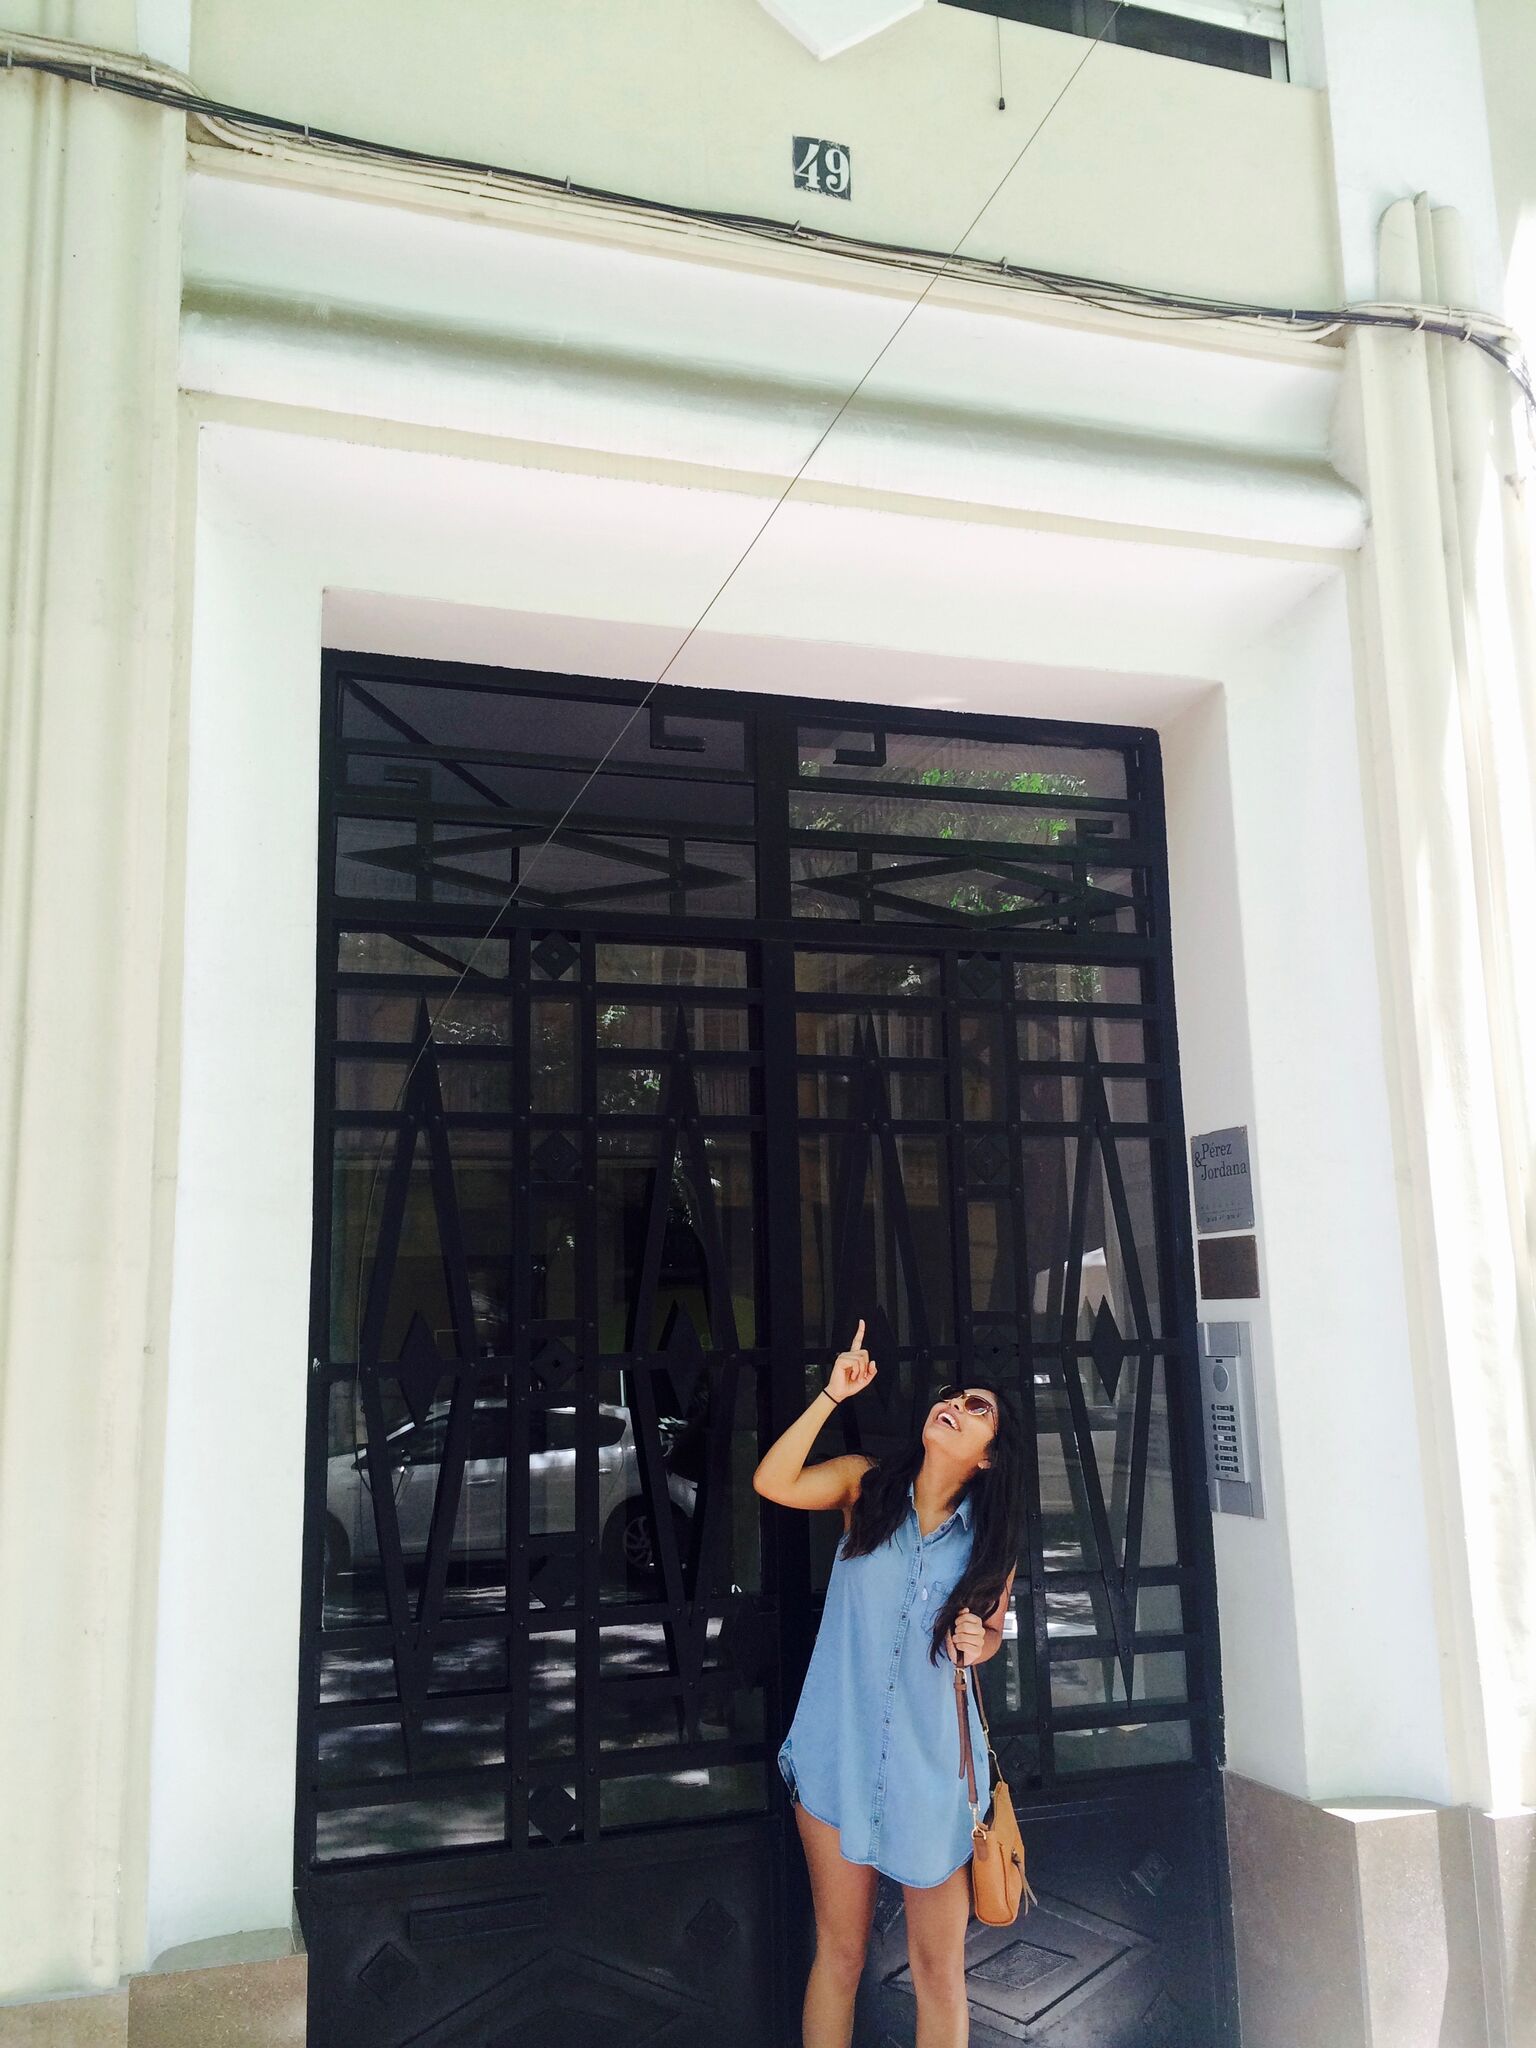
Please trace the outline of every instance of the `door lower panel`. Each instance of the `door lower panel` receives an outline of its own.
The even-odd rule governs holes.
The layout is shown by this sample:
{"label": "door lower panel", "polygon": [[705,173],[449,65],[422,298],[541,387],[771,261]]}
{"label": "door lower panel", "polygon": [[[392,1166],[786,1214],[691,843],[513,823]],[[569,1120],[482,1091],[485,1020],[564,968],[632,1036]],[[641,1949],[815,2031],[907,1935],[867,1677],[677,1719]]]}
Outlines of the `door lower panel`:
{"label": "door lower panel", "polygon": [[[1020,1812],[1029,1872],[1039,1902],[1007,1929],[971,1923],[966,1943],[972,2048],[1035,2040],[1060,2048],[1217,2048],[1235,2038],[1224,2031],[1223,1917],[1218,1883],[1220,1798],[1209,1786],[1189,1779],[1140,1784],[1132,1797]],[[901,1890],[882,1879],[869,1961],[860,2001],[860,2048],[908,2048],[915,2040],[915,2011]]]}
{"label": "door lower panel", "polygon": [[776,2048],[772,1940],[780,1833],[776,1822],[715,1832],[703,1828],[686,1839],[565,1848],[525,1859],[471,1885],[428,1871],[321,1878],[308,1888],[304,1918],[310,1939],[310,2040],[330,2048],[554,2048],[716,2048]]}

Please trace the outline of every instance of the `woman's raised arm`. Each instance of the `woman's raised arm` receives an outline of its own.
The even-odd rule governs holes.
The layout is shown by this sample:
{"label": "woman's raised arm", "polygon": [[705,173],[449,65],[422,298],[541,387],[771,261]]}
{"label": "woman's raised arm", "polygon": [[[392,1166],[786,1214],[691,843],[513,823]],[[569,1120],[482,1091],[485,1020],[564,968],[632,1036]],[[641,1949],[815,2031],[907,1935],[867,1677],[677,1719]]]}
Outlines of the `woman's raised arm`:
{"label": "woman's raised arm", "polygon": [[856,1498],[863,1474],[873,1460],[858,1454],[838,1456],[807,1468],[805,1462],[832,1407],[862,1390],[876,1377],[877,1367],[862,1347],[865,1325],[861,1319],[850,1349],[838,1355],[825,1386],[767,1451],[753,1474],[753,1487],[759,1495],[779,1505],[811,1510],[850,1507]]}

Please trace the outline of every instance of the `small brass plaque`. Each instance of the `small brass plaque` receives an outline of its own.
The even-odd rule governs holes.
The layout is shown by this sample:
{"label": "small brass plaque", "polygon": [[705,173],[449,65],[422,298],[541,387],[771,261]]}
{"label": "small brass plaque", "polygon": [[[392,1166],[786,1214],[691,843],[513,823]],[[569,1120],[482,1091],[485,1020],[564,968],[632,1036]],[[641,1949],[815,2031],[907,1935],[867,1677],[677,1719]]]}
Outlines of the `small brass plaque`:
{"label": "small brass plaque", "polygon": [[1205,1299],[1255,1299],[1260,1296],[1256,1236],[1250,1235],[1198,1239],[1199,1276],[1200,1292]]}

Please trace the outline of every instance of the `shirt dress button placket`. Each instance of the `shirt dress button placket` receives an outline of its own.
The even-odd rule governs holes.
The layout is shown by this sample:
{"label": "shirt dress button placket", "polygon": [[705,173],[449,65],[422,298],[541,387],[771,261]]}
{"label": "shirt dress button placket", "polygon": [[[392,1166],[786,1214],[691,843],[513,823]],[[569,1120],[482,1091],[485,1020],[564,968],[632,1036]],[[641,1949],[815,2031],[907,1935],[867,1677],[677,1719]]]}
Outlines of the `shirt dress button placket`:
{"label": "shirt dress button placket", "polygon": [[[890,1733],[901,1652],[911,1607],[913,1592],[921,1573],[921,1539],[919,1530],[919,1540],[913,1551],[913,1560],[908,1570],[906,1587],[896,1629],[888,1672],[882,1728],[881,1755],[876,1779],[871,1824],[872,1845],[877,1847],[883,1815],[889,1755]],[[915,1521],[915,1507],[911,1512]]]}

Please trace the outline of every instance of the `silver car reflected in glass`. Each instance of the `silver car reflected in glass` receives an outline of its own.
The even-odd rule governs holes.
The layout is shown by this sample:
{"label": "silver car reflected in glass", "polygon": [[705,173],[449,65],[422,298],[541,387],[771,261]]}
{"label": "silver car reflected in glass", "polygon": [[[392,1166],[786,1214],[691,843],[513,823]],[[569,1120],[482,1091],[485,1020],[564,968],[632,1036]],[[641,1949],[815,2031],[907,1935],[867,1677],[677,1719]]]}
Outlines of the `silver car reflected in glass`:
{"label": "silver car reflected in glass", "polygon": [[[598,1512],[604,1569],[644,1580],[657,1572],[656,1550],[628,1408],[601,1402],[597,1411]],[[474,1410],[452,1545],[454,1559],[487,1564],[505,1559],[507,1511],[505,1403],[481,1403]],[[419,1425],[406,1419],[388,1435],[388,1452],[401,1545],[408,1567],[425,1557],[447,1432],[449,1403],[435,1403]],[[570,1406],[530,1407],[527,1493],[529,1534],[535,1536],[574,1532],[576,1503],[576,1409]],[[327,1464],[326,1579],[378,1565],[380,1547],[362,1447],[331,1454]],[[668,1470],[667,1484],[680,1545],[684,1549],[697,1495],[696,1482]],[[664,1455],[672,1432],[662,1421]]]}

